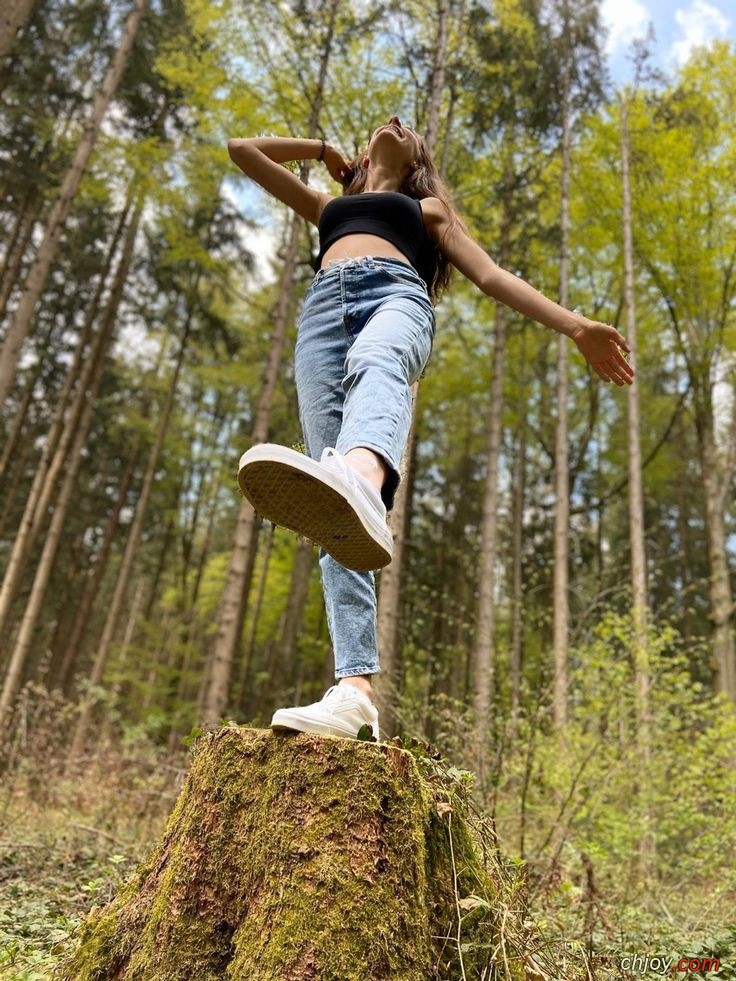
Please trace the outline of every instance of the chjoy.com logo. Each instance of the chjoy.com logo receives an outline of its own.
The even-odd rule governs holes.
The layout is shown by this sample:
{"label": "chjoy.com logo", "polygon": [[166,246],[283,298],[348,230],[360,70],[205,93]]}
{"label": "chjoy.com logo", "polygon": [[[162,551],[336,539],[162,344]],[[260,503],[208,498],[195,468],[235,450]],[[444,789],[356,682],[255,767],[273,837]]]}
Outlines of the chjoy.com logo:
{"label": "chjoy.com logo", "polygon": [[713,957],[683,957],[630,954],[620,958],[619,963],[622,970],[634,974],[644,975],[649,974],[660,975],[692,973],[701,975],[712,972],[718,972],[721,966],[719,958]]}

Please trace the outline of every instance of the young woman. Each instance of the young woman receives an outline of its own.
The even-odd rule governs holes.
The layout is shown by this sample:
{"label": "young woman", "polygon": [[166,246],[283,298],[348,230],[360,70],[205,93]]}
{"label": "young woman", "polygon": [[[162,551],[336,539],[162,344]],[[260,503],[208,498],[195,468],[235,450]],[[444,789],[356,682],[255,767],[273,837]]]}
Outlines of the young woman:
{"label": "young woman", "polygon": [[[232,139],[227,146],[231,157],[244,173],[319,229],[320,250],[299,322],[294,364],[300,416],[308,456],[274,444],[258,444],[240,458],[239,487],[261,516],[297,532],[320,546],[320,563],[327,616],[334,651],[336,684],[316,704],[276,710],[271,727],[355,737],[366,723],[379,738],[377,713],[371,698],[371,676],[379,672],[373,571],[391,562],[392,538],[385,521],[399,483],[399,468],[411,421],[411,387],[429,360],[435,327],[433,303],[448,284],[451,264],[489,296],[573,340],[601,379],[620,385],[631,384],[634,372],[621,352],[630,350],[618,330],[564,309],[519,278],[498,267],[466,231],[455,213],[423,139],[394,116],[374,132],[365,152],[349,163],[324,140],[278,138]],[[343,195],[336,198],[307,186],[280,164],[305,158],[324,162],[331,176],[343,185]]]}

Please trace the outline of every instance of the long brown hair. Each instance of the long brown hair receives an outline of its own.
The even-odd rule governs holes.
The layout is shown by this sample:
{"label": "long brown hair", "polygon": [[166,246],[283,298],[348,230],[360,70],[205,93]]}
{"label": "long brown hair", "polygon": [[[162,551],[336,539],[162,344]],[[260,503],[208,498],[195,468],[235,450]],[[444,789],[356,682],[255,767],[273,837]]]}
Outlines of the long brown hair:
{"label": "long brown hair", "polygon": [[[451,196],[432,159],[426,142],[422,136],[412,130],[418,141],[419,149],[417,165],[409,169],[398,191],[418,201],[431,196],[439,199],[447,208],[452,217],[452,224],[460,223],[451,204]],[[440,244],[435,246],[436,271],[429,286],[429,293],[435,303],[450,285],[453,268],[443,252]],[[348,195],[362,193],[366,185],[369,171],[363,163],[366,154],[363,152],[350,161],[343,183],[343,194]]]}

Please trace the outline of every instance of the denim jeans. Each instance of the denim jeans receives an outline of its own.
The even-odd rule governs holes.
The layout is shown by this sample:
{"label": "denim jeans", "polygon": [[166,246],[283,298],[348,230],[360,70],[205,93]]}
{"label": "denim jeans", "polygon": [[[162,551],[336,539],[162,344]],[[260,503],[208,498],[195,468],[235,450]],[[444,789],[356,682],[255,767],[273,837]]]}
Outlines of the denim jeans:
{"label": "denim jeans", "polygon": [[[367,447],[382,457],[389,469],[381,495],[390,510],[399,480],[399,469],[411,422],[411,386],[424,369],[431,352],[435,327],[434,311],[425,285],[413,268],[397,259],[365,257],[337,261],[318,271],[306,295],[299,323],[295,354],[295,372],[300,418],[308,455],[317,460],[328,445],[344,454],[356,447]],[[320,564],[327,617],[334,653],[336,678],[379,673],[374,574],[349,571],[321,550]]]}

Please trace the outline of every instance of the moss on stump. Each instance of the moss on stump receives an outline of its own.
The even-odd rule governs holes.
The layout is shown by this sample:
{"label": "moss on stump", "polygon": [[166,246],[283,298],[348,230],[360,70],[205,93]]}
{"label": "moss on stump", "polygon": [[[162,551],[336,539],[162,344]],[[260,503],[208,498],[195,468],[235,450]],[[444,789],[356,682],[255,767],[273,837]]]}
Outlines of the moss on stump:
{"label": "moss on stump", "polygon": [[108,906],[93,911],[80,929],[77,946],[57,976],[68,981],[220,981],[226,979],[261,981],[416,981],[483,977],[507,980],[544,976],[530,973],[524,957],[499,959],[494,932],[498,918],[492,898],[501,887],[483,864],[466,820],[467,793],[461,780],[453,778],[454,789],[423,761],[401,747],[305,734],[278,735],[266,730],[230,727],[199,740],[185,785],[162,838],[152,855]]}

